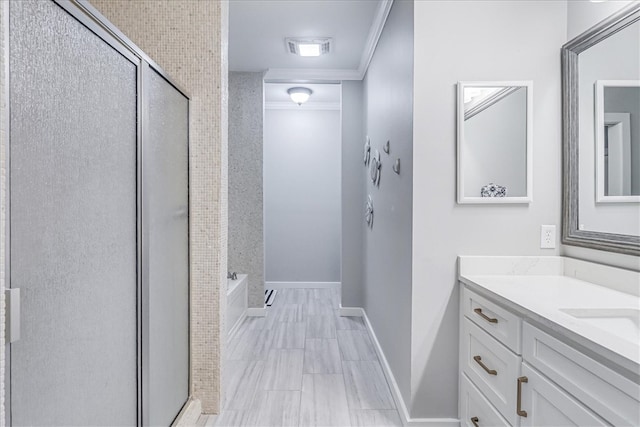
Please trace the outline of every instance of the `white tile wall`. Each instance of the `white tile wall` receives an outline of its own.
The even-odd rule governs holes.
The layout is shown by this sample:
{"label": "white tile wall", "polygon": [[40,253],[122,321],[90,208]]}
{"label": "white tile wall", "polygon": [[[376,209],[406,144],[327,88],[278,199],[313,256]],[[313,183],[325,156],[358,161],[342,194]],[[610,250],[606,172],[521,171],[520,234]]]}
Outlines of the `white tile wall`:
{"label": "white tile wall", "polygon": [[231,96],[229,102],[230,119],[229,154],[229,221],[228,266],[229,270],[248,275],[249,307],[263,308],[264,302],[263,177],[263,72],[230,72],[229,79]]}

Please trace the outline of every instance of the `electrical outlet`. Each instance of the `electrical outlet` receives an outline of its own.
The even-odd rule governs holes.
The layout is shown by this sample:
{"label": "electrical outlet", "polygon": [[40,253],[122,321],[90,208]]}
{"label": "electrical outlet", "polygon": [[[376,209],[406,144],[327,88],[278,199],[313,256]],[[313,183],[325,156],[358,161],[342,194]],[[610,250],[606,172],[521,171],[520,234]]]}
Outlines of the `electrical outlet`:
{"label": "electrical outlet", "polygon": [[541,225],[540,244],[540,248],[548,248],[552,249],[556,247],[556,225]]}

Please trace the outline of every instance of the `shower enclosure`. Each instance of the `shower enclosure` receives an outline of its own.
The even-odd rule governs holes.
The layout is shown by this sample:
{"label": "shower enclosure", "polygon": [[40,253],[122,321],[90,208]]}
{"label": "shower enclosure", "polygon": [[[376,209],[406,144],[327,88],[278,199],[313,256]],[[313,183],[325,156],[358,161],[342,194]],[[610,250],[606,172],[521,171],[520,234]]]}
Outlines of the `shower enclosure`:
{"label": "shower enclosure", "polygon": [[87,4],[70,1],[4,1],[5,25],[9,26],[3,52],[9,68],[4,85],[8,108],[6,128],[8,132],[6,282],[10,292],[20,289],[19,304],[13,304],[8,315],[12,326],[19,324],[20,338],[6,345],[6,425],[170,425],[189,397],[188,98],[167,77],[160,68]]}

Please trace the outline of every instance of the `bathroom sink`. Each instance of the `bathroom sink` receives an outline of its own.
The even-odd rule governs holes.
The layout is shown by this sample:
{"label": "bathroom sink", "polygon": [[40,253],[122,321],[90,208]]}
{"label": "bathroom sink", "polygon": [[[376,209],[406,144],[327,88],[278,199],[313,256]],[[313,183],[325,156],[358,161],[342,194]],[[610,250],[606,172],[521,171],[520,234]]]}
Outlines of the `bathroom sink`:
{"label": "bathroom sink", "polygon": [[640,309],[630,308],[588,308],[584,309],[580,308],[561,308],[560,311],[590,324],[600,329],[603,329],[611,333],[636,343],[640,340]]}

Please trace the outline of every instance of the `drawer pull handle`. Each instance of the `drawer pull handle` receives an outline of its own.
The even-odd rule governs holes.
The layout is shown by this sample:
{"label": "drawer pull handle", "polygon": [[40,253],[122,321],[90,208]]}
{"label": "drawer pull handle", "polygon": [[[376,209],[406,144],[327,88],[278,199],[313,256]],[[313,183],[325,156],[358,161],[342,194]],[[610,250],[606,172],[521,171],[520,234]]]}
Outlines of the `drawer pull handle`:
{"label": "drawer pull handle", "polygon": [[477,308],[473,310],[473,311],[480,316],[485,320],[490,323],[498,323],[498,319],[489,317],[483,313],[481,308]]}
{"label": "drawer pull handle", "polygon": [[492,369],[489,369],[482,361],[481,356],[477,355],[472,358],[489,374],[492,375],[497,375],[497,371]]}
{"label": "drawer pull handle", "polygon": [[477,417],[473,417],[470,419],[471,421],[474,426],[475,427],[480,427],[478,423],[479,422],[479,418]]}
{"label": "drawer pull handle", "polygon": [[521,409],[522,391],[522,383],[527,383],[529,379],[525,376],[520,376],[522,377],[517,378],[517,415],[521,416],[522,417],[527,417],[527,412]]}

